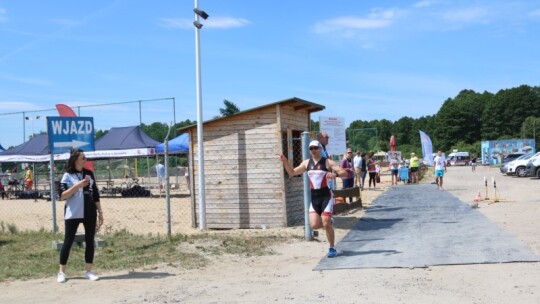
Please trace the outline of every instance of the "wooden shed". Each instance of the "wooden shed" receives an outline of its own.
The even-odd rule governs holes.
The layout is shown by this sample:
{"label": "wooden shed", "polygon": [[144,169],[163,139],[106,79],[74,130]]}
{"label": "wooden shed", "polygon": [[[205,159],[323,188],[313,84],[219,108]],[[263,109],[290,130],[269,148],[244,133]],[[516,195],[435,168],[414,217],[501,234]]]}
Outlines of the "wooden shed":
{"label": "wooden shed", "polygon": [[[289,179],[276,153],[280,152],[287,156],[295,167],[302,161],[301,142],[301,133],[310,129],[311,113],[323,110],[324,106],[294,97],[240,112],[233,115],[207,121],[203,123],[205,192],[206,204],[206,227],[215,229],[236,228],[283,227],[304,224],[303,180],[301,176]],[[192,205],[194,223],[198,222],[199,181],[197,124],[178,129],[178,133],[189,133],[190,143],[190,174],[192,182]]]}

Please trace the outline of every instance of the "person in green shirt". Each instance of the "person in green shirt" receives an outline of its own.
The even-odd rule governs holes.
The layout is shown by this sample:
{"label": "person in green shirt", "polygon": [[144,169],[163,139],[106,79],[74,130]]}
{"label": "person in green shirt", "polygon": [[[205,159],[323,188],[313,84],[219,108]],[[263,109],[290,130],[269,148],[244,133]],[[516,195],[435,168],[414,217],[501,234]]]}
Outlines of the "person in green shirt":
{"label": "person in green shirt", "polygon": [[419,160],[416,156],[414,152],[411,152],[410,165],[410,170],[412,179],[412,183],[418,183],[418,176],[419,164]]}

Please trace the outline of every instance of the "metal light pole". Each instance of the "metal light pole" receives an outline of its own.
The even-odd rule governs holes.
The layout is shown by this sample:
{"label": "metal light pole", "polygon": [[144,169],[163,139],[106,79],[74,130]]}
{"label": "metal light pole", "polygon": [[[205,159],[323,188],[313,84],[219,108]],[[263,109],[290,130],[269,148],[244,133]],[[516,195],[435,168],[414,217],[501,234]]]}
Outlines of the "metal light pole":
{"label": "metal light pole", "polygon": [[199,17],[205,19],[209,16],[204,11],[200,11],[198,7],[198,0],[195,0],[194,5],[195,18],[193,23],[195,27],[195,37],[196,59],[196,83],[197,105],[197,130],[198,152],[198,164],[199,174],[198,178],[199,184],[199,224],[200,230],[206,230],[206,215],[205,192],[204,165],[203,129],[202,110],[201,70],[200,49],[200,34],[199,32],[203,25],[199,23]]}
{"label": "metal light pole", "polygon": [[32,123],[32,139],[35,135],[34,124],[34,120],[38,120],[42,117],[41,116],[37,116],[33,117],[26,116],[25,119],[26,120],[30,120]]}

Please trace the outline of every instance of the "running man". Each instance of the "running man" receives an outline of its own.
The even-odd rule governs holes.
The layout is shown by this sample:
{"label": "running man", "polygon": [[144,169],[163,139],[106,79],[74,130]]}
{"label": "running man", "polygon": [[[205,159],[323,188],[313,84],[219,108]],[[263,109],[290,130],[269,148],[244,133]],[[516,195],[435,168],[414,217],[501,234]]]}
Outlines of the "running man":
{"label": "running man", "polygon": [[[338,255],[334,247],[335,236],[331,221],[333,210],[334,198],[332,193],[327,184],[327,179],[332,179],[338,176],[343,177],[347,177],[347,172],[333,161],[321,155],[322,147],[319,141],[314,140],[309,143],[310,154],[310,158],[305,160],[298,166],[294,169],[284,155],[278,154],[289,176],[292,177],[307,172],[310,184],[311,192],[311,203],[309,211],[309,215],[310,225],[312,229],[324,228],[330,247],[327,255],[330,259]],[[333,173],[332,170],[337,173]]]}
{"label": "running man", "polygon": [[437,155],[434,159],[435,170],[436,182],[438,189],[441,190],[443,189],[443,176],[447,169],[446,168],[446,160],[444,156],[442,155],[442,151],[438,150]]}

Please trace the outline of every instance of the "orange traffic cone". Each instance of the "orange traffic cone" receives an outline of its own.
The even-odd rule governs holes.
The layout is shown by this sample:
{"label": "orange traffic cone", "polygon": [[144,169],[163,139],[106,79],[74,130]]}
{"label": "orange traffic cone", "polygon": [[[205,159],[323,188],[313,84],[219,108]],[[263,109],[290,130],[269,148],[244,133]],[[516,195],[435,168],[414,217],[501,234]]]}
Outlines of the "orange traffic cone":
{"label": "orange traffic cone", "polygon": [[480,190],[478,190],[476,197],[474,199],[475,202],[479,202],[482,201],[481,195],[480,194]]}

